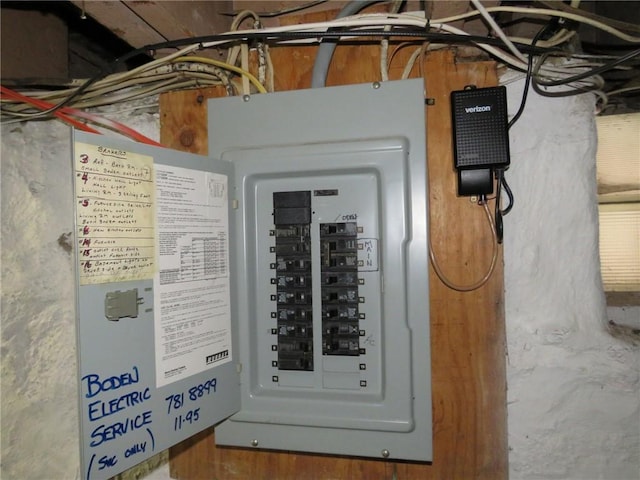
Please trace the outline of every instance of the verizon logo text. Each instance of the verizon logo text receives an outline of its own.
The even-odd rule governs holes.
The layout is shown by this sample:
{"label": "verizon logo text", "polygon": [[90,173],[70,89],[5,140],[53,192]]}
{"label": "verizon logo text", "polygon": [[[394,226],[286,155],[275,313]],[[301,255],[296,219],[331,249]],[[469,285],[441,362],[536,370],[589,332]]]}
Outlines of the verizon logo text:
{"label": "verizon logo text", "polygon": [[479,106],[467,107],[465,108],[465,112],[468,113],[472,113],[487,112],[491,111],[492,107],[489,105],[484,105],[486,106],[477,105]]}

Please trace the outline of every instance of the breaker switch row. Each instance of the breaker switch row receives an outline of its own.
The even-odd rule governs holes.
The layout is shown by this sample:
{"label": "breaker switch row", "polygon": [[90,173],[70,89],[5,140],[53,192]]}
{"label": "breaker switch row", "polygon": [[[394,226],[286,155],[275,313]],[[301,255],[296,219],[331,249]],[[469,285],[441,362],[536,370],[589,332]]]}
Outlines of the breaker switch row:
{"label": "breaker switch row", "polygon": [[276,304],[272,317],[276,318],[277,326],[274,330],[277,335],[277,344],[273,346],[278,355],[278,359],[274,364],[280,370],[297,370],[310,371],[314,370],[313,357],[313,328],[311,271],[312,271],[310,226],[311,222],[311,191],[273,192],[273,213],[275,229],[270,232],[275,238],[275,245],[269,249],[276,257],[271,266],[276,271],[271,283],[276,285],[276,293],[270,296]]}
{"label": "breaker switch row", "polygon": [[325,223],[320,225],[321,275],[322,335],[323,355],[348,356],[359,355],[361,351],[359,344],[359,322],[360,318],[359,309],[360,298],[359,293],[357,237],[358,227],[356,222],[347,222],[343,223]]}

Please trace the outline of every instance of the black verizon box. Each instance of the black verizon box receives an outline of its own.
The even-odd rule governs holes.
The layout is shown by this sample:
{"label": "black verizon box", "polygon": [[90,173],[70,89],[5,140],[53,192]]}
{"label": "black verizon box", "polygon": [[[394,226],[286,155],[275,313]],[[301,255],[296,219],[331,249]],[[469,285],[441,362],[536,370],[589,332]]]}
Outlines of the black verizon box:
{"label": "black verizon box", "polygon": [[453,139],[455,167],[459,170],[505,168],[510,164],[507,112],[506,87],[476,88],[451,92],[451,102],[453,129]]}

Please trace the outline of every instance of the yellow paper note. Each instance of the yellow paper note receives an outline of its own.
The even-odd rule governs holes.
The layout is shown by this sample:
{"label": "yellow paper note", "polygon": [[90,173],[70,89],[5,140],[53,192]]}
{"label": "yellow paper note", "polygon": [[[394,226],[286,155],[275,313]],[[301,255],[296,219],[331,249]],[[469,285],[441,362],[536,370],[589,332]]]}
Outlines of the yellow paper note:
{"label": "yellow paper note", "polygon": [[76,220],[79,255],[79,272],[81,285],[148,279],[152,279],[155,269],[155,239],[154,182],[153,157],[101,146],[77,142],[75,146],[74,168],[76,195]]}

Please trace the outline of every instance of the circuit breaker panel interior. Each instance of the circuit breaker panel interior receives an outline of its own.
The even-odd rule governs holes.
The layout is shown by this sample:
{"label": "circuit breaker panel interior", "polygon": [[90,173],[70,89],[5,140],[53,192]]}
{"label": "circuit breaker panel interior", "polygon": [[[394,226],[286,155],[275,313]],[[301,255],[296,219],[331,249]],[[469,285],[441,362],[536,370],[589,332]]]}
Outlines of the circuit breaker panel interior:
{"label": "circuit breaker panel interior", "polygon": [[257,370],[260,388],[280,394],[285,389],[348,390],[361,393],[378,392],[381,380],[380,369],[367,367],[379,363],[381,327],[380,305],[381,273],[378,267],[377,246],[380,234],[378,211],[378,174],[363,169],[347,173],[304,176],[300,175],[286,179],[258,178],[251,190],[250,202],[255,205],[256,222],[255,238],[247,239],[258,266],[253,275],[256,279],[254,300],[249,313],[255,320]]}

